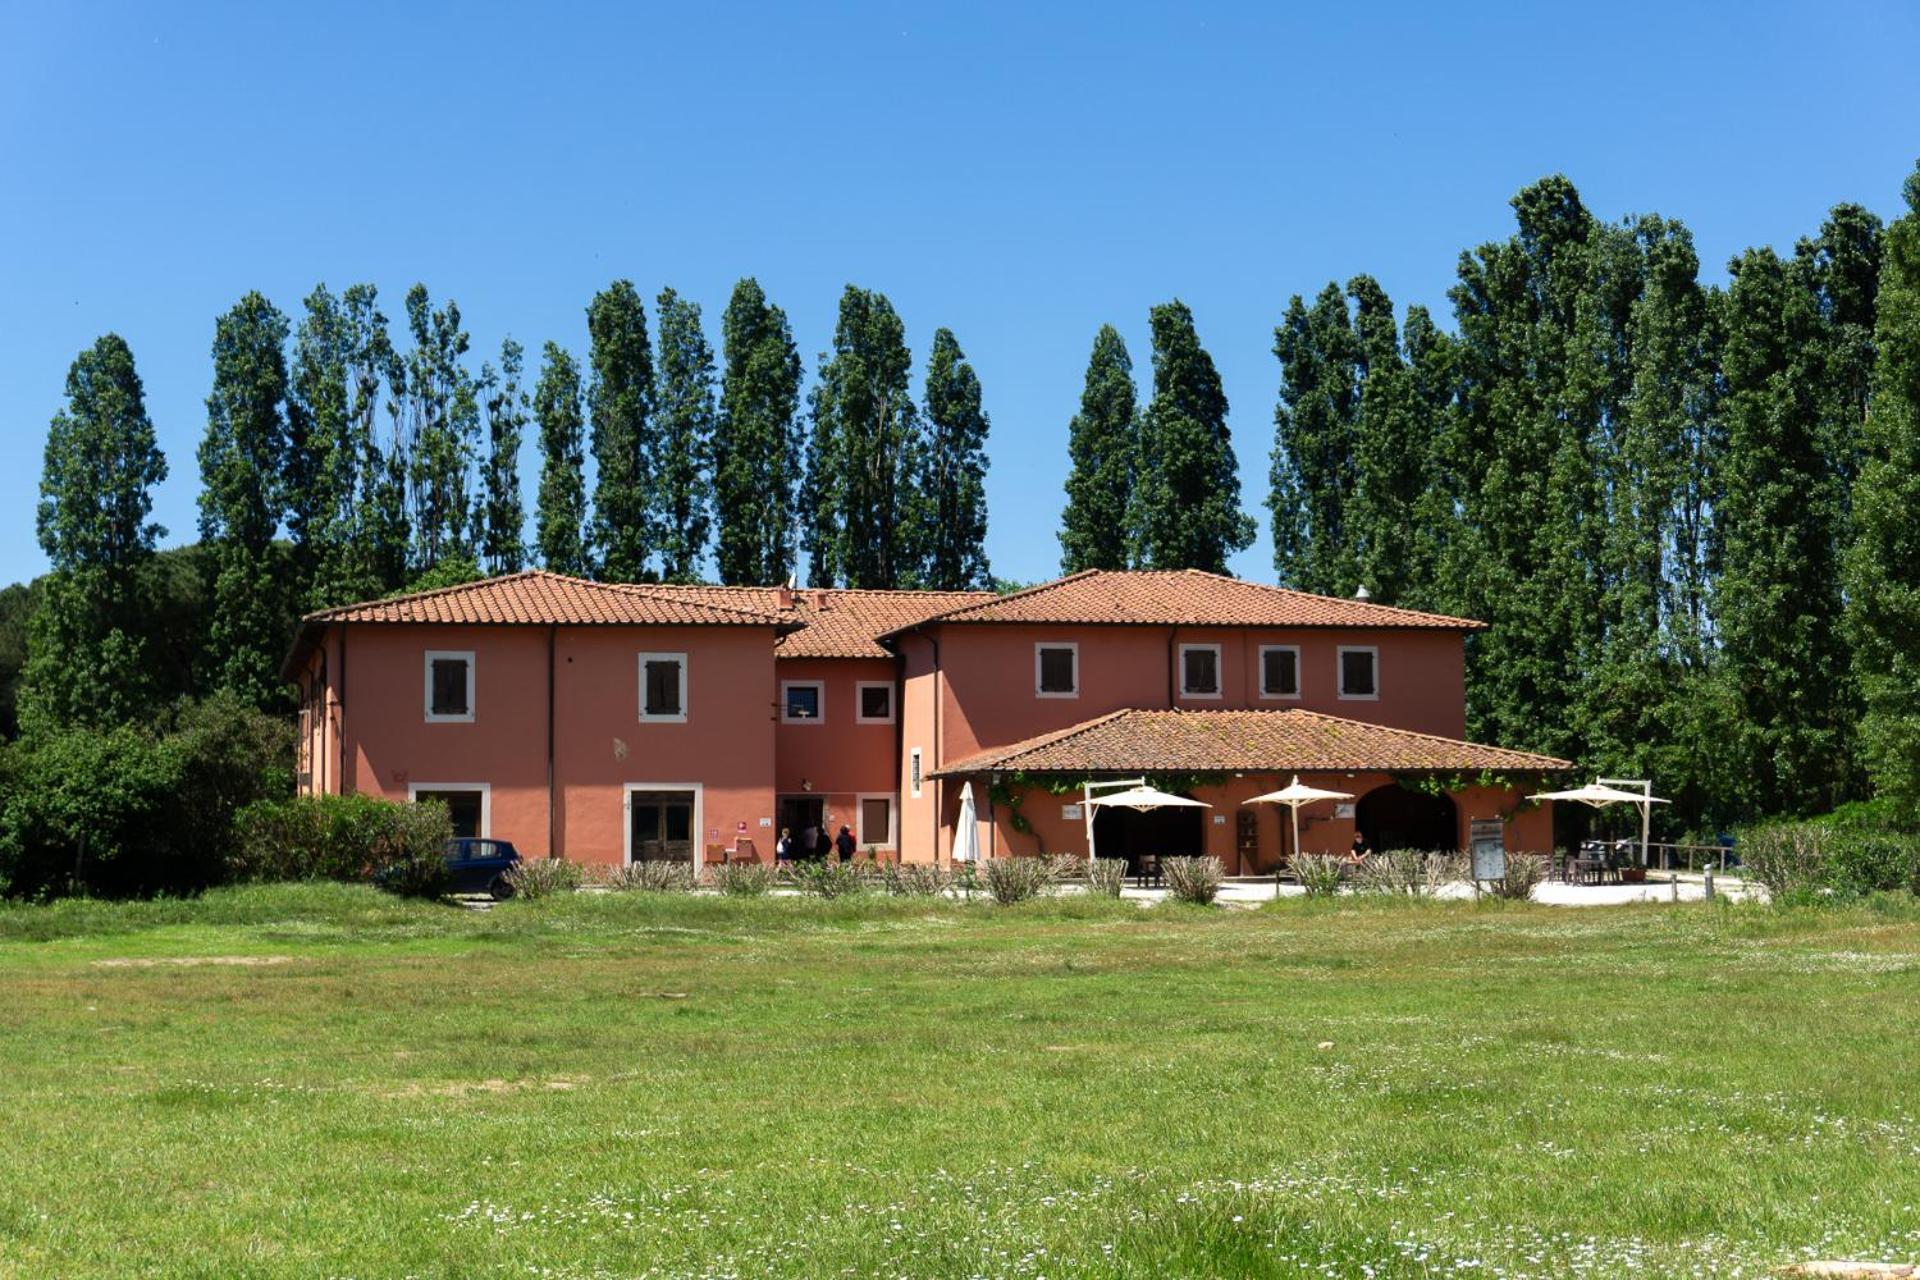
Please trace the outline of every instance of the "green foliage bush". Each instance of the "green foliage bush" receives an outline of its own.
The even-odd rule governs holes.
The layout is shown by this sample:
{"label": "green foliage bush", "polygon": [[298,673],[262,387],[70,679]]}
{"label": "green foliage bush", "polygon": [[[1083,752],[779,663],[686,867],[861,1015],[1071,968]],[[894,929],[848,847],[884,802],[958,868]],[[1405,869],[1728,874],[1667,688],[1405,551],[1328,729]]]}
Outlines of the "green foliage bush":
{"label": "green foliage bush", "polygon": [[689,893],[696,887],[691,864],[687,862],[665,861],[640,861],[625,866],[596,868],[592,882],[605,889],[616,892]]}
{"label": "green foliage bush", "polygon": [[7,747],[0,759],[0,893],[41,898],[78,892],[107,897],[196,892],[229,879],[237,847],[234,814],[251,803],[291,794],[292,728],[225,695],[196,703],[180,703],[150,726],[68,730],[34,737]]}
{"label": "green foliage bush", "polygon": [[1092,858],[1087,863],[1087,887],[1090,895],[1117,898],[1121,896],[1128,865],[1124,859]]}
{"label": "green foliage bush", "polygon": [[1468,870],[1464,856],[1451,852],[1425,852],[1410,850],[1395,850],[1367,855],[1354,874],[1355,887],[1363,892],[1423,896],[1432,896],[1443,886],[1466,877]]}
{"label": "green foliage bush", "polygon": [[881,864],[881,882],[888,895],[898,897],[934,897],[944,895],[952,879],[944,870],[934,864],[890,862]]}
{"label": "green foliage bush", "polygon": [[1050,855],[1012,856],[987,859],[982,864],[982,877],[986,889],[995,902],[1001,905],[1009,905],[1033,899],[1053,890],[1060,866]]}
{"label": "green foliage bush", "polygon": [[562,858],[535,858],[521,860],[505,873],[505,879],[514,896],[531,900],[575,892],[583,884],[584,876],[581,866]]}
{"label": "green foliage bush", "polygon": [[1162,860],[1161,867],[1170,896],[1177,901],[1200,905],[1210,905],[1217,896],[1225,877],[1224,865],[1219,858],[1211,856],[1196,857],[1170,857]]}
{"label": "green foliage bush", "polygon": [[723,895],[738,897],[765,897],[775,884],[777,877],[776,869],[770,865],[755,863],[722,863],[708,869],[709,883]]}
{"label": "green foliage bush", "polygon": [[1791,902],[1820,897],[1856,897],[1878,892],[1920,893],[1920,836],[1893,828],[1884,811],[1867,806],[1850,806],[1824,818],[1763,824],[1742,831],[1736,846],[1745,873],[1766,887],[1775,902]]}
{"label": "green foliage bush", "polygon": [[837,859],[792,863],[788,873],[793,884],[805,895],[829,899],[855,896],[866,892],[878,876],[863,863],[841,863]]}
{"label": "green foliage bush", "polygon": [[1479,882],[1477,886],[1480,891],[1499,899],[1521,901],[1531,900],[1539,886],[1545,880],[1549,859],[1544,855],[1529,853],[1514,853],[1505,858],[1504,873],[1500,878]]}
{"label": "green foliage bush", "polygon": [[406,805],[363,794],[298,797],[252,803],[235,814],[235,843],[228,865],[229,878],[236,881],[361,880],[394,858],[407,855],[409,840],[435,841],[430,852],[443,852],[446,836],[440,836],[438,824],[409,817]]}
{"label": "green foliage bush", "polygon": [[1344,859],[1336,855],[1320,854],[1299,854],[1291,859],[1290,865],[1306,896],[1311,897],[1331,896],[1338,893],[1345,878]]}

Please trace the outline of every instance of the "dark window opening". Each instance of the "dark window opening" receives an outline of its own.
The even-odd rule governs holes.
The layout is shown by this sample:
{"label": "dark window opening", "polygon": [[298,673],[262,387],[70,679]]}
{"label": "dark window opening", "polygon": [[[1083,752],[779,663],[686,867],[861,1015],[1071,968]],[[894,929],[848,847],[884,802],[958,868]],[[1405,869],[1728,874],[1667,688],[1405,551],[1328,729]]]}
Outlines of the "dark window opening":
{"label": "dark window opening", "polygon": [[892,712],[891,704],[892,690],[890,686],[880,685],[867,685],[860,688],[860,714],[862,718],[882,720],[891,718]]}
{"label": "dark window opening", "polygon": [[1217,652],[1210,648],[1197,648],[1183,651],[1183,691],[1192,694],[1213,694],[1219,692]]}
{"label": "dark window opening", "polygon": [[438,801],[446,805],[452,825],[452,834],[456,837],[474,838],[481,835],[482,815],[482,793],[476,790],[425,790],[415,793],[416,802]]}
{"label": "dark window opening", "polygon": [[1341,692],[1348,696],[1374,696],[1377,691],[1374,653],[1370,651],[1349,651],[1341,653]]}
{"label": "dark window opening", "polygon": [[785,695],[785,718],[792,720],[816,720],[820,718],[820,688],[816,685],[789,685]]}
{"label": "dark window opening", "polygon": [[681,702],[681,663],[673,659],[648,659],[644,665],[645,690],[644,714],[648,716],[675,716],[683,713]]}
{"label": "dark window opening", "polygon": [[1040,648],[1039,655],[1039,691],[1045,693],[1076,693],[1075,650],[1065,647]]}
{"label": "dark window opening", "polygon": [[431,664],[431,714],[438,716],[460,716],[470,714],[468,694],[468,663],[466,659],[450,658],[435,658]]}
{"label": "dark window opening", "polygon": [[1267,649],[1263,656],[1263,692],[1271,696],[1290,696],[1298,694],[1298,655],[1293,649]]}

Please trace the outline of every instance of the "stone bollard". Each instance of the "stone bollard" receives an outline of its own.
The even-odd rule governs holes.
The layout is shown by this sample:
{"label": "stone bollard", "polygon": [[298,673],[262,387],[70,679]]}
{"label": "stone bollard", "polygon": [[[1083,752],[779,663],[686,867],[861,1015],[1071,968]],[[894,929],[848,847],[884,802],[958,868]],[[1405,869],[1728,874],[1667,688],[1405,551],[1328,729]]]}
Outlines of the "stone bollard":
{"label": "stone bollard", "polygon": [[1707,866],[1704,872],[1704,900],[1709,901],[1714,900],[1715,894],[1714,871],[1713,867]]}

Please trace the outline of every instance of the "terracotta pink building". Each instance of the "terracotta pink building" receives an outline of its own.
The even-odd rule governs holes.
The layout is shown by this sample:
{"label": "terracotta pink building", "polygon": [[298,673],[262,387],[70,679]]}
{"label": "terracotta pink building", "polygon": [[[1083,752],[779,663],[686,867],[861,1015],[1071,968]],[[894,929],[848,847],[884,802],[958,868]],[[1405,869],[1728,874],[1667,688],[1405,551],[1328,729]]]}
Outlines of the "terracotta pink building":
{"label": "terracotta pink building", "polygon": [[776,831],[852,831],[863,849],[916,861],[948,860],[965,787],[971,783],[983,855],[1086,850],[1077,786],[1085,780],[1146,775],[1181,786],[1211,809],[1101,812],[1095,832],[1102,854],[1217,853],[1236,874],[1270,870],[1288,855],[1282,810],[1242,802],[1293,777],[1357,797],[1303,812],[1302,848],[1344,851],[1358,828],[1373,847],[1455,847],[1495,837],[1510,850],[1548,848],[1552,815],[1521,797],[1558,759],[1464,742],[1464,637],[1481,624],[1358,601],[1324,598],[1197,572],[1089,572],[1010,594],[612,585],[531,571],[464,586],[326,611],[306,618],[286,669],[302,688],[301,789],[447,801],[462,832],[511,840],[525,853],[607,865],[652,858],[769,860]]}

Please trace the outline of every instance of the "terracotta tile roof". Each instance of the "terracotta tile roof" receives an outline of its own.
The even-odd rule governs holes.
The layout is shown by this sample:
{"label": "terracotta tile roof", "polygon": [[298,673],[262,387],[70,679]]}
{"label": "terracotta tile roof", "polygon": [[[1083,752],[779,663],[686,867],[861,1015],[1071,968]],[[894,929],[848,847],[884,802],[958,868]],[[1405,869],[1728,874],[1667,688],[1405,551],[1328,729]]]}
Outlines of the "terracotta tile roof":
{"label": "terracotta tile roof", "polygon": [[[877,641],[881,635],[904,630],[935,614],[994,599],[993,593],[980,591],[943,592],[931,591],[794,588],[790,616],[802,625],[781,637],[775,648],[776,658],[891,658],[894,654]],[[771,587],[661,586],[650,589],[708,603],[740,602],[745,607],[779,611],[781,590]]]}
{"label": "terracotta tile roof", "polygon": [[1222,626],[1411,628],[1477,630],[1486,624],[1471,620],[1392,607],[1361,600],[1320,596],[1199,571],[1125,571],[1091,570],[945,612],[926,620],[944,623],[997,623]]}
{"label": "terracotta tile roof", "polygon": [[679,592],[650,585],[600,583],[534,569],[476,582],[339,607],[314,613],[303,620],[308,624],[341,622],[372,623],[699,625],[788,626],[796,624],[792,617],[742,598],[725,601],[693,598]]}
{"label": "terracotta tile roof", "polygon": [[1299,710],[1128,710],[1118,711],[1057,731],[970,756],[934,771],[933,776],[951,776],[988,771],[1067,772],[1273,772],[1343,770],[1436,771],[1547,771],[1571,768],[1569,761]]}

